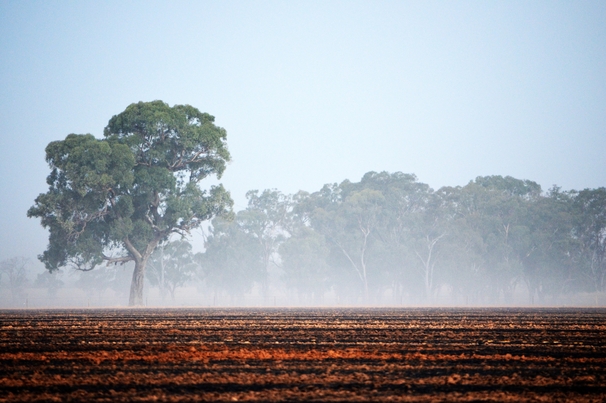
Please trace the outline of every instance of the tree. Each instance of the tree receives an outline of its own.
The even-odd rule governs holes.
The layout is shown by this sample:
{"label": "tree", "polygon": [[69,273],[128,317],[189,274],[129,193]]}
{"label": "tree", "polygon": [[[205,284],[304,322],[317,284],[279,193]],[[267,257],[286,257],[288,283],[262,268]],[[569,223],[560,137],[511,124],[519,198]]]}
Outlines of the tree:
{"label": "tree", "polygon": [[47,293],[50,298],[55,298],[59,289],[63,287],[64,282],[58,278],[59,272],[51,272],[45,271],[38,274],[34,284],[37,286],[42,287],[47,289]]}
{"label": "tree", "polygon": [[510,302],[517,284],[523,277],[523,261],[531,251],[529,220],[529,207],[540,199],[541,189],[539,185],[531,181],[499,176],[488,176],[477,178],[455,192],[456,196],[452,200],[456,214],[455,224],[460,227],[455,232],[464,233],[469,246],[469,253],[480,254],[470,260],[475,267],[467,273],[487,279],[486,296],[494,302],[501,296],[506,302]]}
{"label": "tree", "polygon": [[177,240],[165,244],[161,244],[152,255],[149,262],[149,269],[147,273],[147,277],[152,285],[157,285],[160,289],[161,296],[163,299],[167,290],[170,294],[174,302],[176,288],[181,287],[195,276],[197,266],[194,262],[194,256],[191,250],[191,244],[185,240]]}
{"label": "tree", "polygon": [[90,271],[78,271],[79,276],[76,282],[77,287],[84,291],[88,297],[88,303],[95,294],[98,304],[103,305],[108,299],[107,291],[111,291],[115,297],[120,298],[128,296],[129,292],[129,286],[128,282],[132,277],[131,272],[133,264],[130,262],[123,265],[105,265]]}
{"label": "tree", "polygon": [[581,286],[584,279],[580,279],[575,275],[577,271],[573,269],[574,265],[574,260],[577,256],[578,243],[573,236],[573,224],[572,208],[574,192],[564,192],[558,187],[554,185],[545,196],[540,198],[530,206],[525,220],[530,230],[529,239],[529,247],[522,260],[525,281],[528,289],[530,302],[534,304],[536,296],[541,299],[546,295],[558,296]]}
{"label": "tree", "polygon": [[265,268],[263,259],[264,251],[262,246],[254,235],[243,230],[238,223],[239,216],[244,212],[240,211],[234,220],[227,220],[217,216],[212,222],[212,229],[205,243],[206,253],[196,255],[196,259],[202,270],[202,275],[207,284],[214,288],[216,293],[217,289],[225,290],[231,297],[233,301],[242,297],[246,292],[250,291],[255,281],[262,280]]}
{"label": "tree", "polygon": [[[424,293],[426,298],[429,298],[434,287],[435,268],[438,254],[445,233],[443,208],[440,204],[441,200],[428,185],[418,182],[416,176],[412,174],[380,172],[367,172],[359,183],[350,184],[347,199],[362,192],[376,192],[381,195],[373,208],[363,205],[361,206],[368,223],[373,223],[371,234],[374,239],[367,252],[368,260],[371,264],[375,285],[381,282],[391,286],[394,297],[402,298],[405,289],[411,293]],[[359,223],[361,217],[359,212],[357,214]]]}
{"label": "tree", "polygon": [[[416,256],[419,260],[426,298],[431,299],[435,288],[436,280],[436,265],[440,251],[442,240],[447,234],[446,224],[441,210],[432,203],[422,211],[416,221],[416,226],[411,228],[412,236],[411,242]],[[436,198],[435,194],[432,194],[432,198]]]}
{"label": "tree", "polygon": [[380,191],[359,186],[346,180],[339,185],[326,185],[318,192],[313,193],[303,201],[303,208],[307,210],[311,227],[318,233],[322,235],[331,248],[332,260],[332,265],[344,268],[358,278],[365,302],[369,302],[369,279],[368,254],[378,222],[384,198]]}
{"label": "tree", "polygon": [[341,206],[341,211],[347,224],[346,228],[357,240],[357,253],[352,249],[337,240],[336,243],[350,262],[362,281],[364,288],[365,301],[369,301],[369,292],[368,253],[370,246],[371,236],[377,227],[380,213],[384,199],[383,195],[378,191],[370,189],[363,189],[363,190],[351,192],[346,197],[344,202]]}
{"label": "tree", "polygon": [[238,213],[236,220],[241,230],[255,238],[259,244],[262,255],[261,257],[264,268],[261,283],[264,296],[266,298],[269,288],[269,269],[271,264],[274,263],[272,259],[278,248],[280,243],[284,240],[285,234],[284,225],[286,218],[291,206],[291,199],[275,189],[266,189],[260,195],[258,190],[252,190],[247,192],[248,205],[246,209]]}
{"label": "tree", "polygon": [[28,282],[26,270],[26,267],[29,261],[26,257],[14,257],[0,262],[0,276],[6,276],[7,284],[11,292],[11,298],[14,304],[25,299],[24,296],[24,289]]}
{"label": "tree", "polygon": [[296,289],[300,298],[308,299],[315,302],[322,298],[323,294],[327,291],[328,265],[326,261],[329,251],[323,236],[306,226],[302,226],[290,237],[280,245],[279,251],[282,262],[281,267],[284,272],[283,277],[288,288]]}
{"label": "tree", "polygon": [[599,292],[606,290],[606,188],[602,187],[595,189],[586,189],[579,192],[574,199],[573,205],[574,213],[574,235],[578,242],[579,248],[579,266],[583,270],[589,281],[593,286],[595,291]]}
{"label": "tree", "polygon": [[230,157],[226,144],[226,131],[214,124],[214,117],[188,105],[176,105],[172,107],[161,101],[132,103],[124,112],[111,118],[104,132],[104,139],[98,140],[89,134],[83,135],[69,134],[65,140],[52,142],[46,147],[46,159],[52,171],[47,180],[49,191],[38,196],[28,212],[28,217],[40,217],[42,225],[50,231],[48,248],[39,258],[50,272],[68,264],[80,270],[91,270],[104,261],[108,264],[122,264],[132,261],[134,266],[130,292],[129,305],[143,305],[143,284],[147,262],[159,243],[166,241],[173,232],[185,237],[204,222],[217,215],[228,214],[233,203],[228,192],[220,185],[211,187],[209,191],[202,190],[199,185],[201,181],[211,175],[221,176]]}
{"label": "tree", "polygon": [[446,234],[445,223],[445,210],[441,204],[442,200],[428,185],[418,182],[415,175],[397,172],[391,175],[383,173],[384,181],[387,185],[384,191],[387,202],[383,211],[381,230],[381,238],[385,240],[389,250],[399,257],[398,261],[403,274],[412,274],[410,268],[414,269],[415,275],[401,280],[418,287],[419,277],[426,300],[431,298],[435,285],[435,269],[439,248]]}

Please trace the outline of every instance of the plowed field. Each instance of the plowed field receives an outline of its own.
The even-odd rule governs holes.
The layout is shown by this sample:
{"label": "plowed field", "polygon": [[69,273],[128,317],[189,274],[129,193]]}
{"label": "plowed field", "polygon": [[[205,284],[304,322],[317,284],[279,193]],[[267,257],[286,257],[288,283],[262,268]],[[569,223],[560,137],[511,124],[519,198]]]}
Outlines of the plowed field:
{"label": "plowed field", "polygon": [[125,309],[121,310],[48,310],[0,311],[0,401],[291,401],[310,400],[333,401],[606,401],[606,309],[208,309],[185,309],[173,310]]}

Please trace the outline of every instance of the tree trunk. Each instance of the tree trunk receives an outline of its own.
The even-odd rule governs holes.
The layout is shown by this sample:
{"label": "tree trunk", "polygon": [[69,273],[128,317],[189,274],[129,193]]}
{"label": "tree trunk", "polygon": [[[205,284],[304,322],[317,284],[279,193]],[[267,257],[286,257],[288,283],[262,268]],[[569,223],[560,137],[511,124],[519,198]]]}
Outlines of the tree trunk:
{"label": "tree trunk", "polygon": [[160,248],[161,252],[160,265],[160,280],[159,284],[160,294],[162,302],[164,302],[166,294],[165,272],[164,263],[164,244],[161,244],[159,248]]}
{"label": "tree trunk", "polygon": [[364,288],[365,298],[365,303],[369,305],[369,295],[367,275],[366,265],[365,254],[367,247],[367,243],[368,237],[370,233],[370,229],[365,229],[367,230],[361,229],[364,237],[363,247],[362,245],[360,261],[363,277]]}
{"label": "tree trunk", "polygon": [[143,292],[145,271],[147,260],[141,261],[136,261],[132,279],[130,291],[129,306],[143,306]]}

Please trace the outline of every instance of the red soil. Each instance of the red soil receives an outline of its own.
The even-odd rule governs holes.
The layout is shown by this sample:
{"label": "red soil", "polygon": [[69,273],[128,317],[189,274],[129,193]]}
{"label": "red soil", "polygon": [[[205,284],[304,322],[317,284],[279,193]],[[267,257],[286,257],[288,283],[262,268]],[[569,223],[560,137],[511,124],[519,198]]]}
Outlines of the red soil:
{"label": "red soil", "polygon": [[43,401],[289,401],[311,400],[332,401],[372,400],[394,401],[606,401],[606,310],[602,309],[500,309],[423,309],[223,310],[213,309],[157,310],[136,309],[132,310],[28,311],[0,311],[0,402]]}

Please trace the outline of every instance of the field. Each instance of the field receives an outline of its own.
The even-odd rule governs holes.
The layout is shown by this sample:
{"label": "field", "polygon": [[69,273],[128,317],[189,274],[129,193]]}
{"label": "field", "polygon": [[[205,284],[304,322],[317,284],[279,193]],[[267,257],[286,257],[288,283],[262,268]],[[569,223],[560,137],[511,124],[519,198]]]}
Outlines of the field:
{"label": "field", "polygon": [[121,309],[115,310],[0,310],[0,402],[39,401],[299,401],[303,400],[340,401],[606,401],[606,309],[178,309],[172,310]]}

